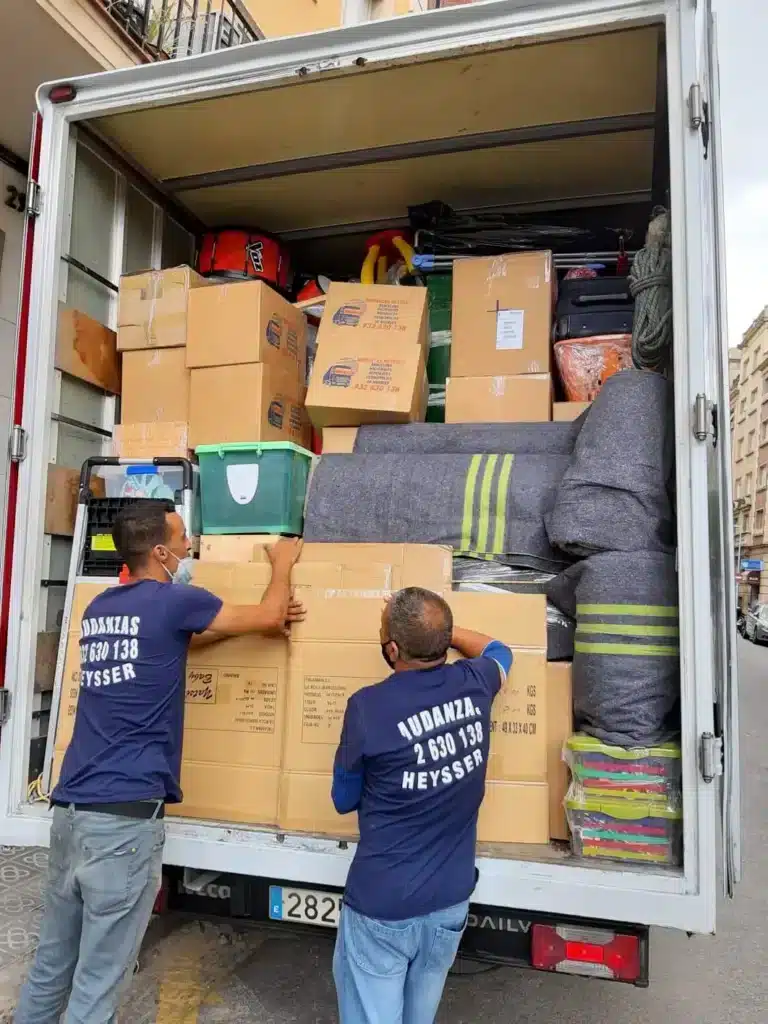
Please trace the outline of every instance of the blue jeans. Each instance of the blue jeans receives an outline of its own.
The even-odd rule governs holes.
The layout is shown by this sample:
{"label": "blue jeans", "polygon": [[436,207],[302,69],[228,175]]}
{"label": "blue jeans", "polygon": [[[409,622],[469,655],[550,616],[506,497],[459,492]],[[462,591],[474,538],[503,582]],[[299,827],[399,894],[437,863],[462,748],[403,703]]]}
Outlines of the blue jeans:
{"label": "blue jeans", "polygon": [[64,1024],[110,1024],[115,1021],[118,1004],[131,976],[161,882],[164,824],[162,820],[143,820],[55,807],[51,829],[46,906],[35,960],[16,1009],[15,1024],[57,1024],[69,997]]}
{"label": "blue jeans", "polygon": [[469,901],[425,916],[399,921],[382,921],[363,916],[343,905],[334,956],[333,969],[338,999],[341,1024],[433,1024],[449,970],[453,963],[467,922]]}

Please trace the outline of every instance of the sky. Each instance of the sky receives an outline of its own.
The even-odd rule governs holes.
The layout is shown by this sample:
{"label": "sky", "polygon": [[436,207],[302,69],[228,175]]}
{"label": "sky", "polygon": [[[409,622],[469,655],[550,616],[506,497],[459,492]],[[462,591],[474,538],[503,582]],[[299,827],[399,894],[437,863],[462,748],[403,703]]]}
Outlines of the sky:
{"label": "sky", "polygon": [[737,345],[745,331],[768,303],[768,0],[714,0],[718,23],[726,233],[726,259],[728,278],[729,345]]}

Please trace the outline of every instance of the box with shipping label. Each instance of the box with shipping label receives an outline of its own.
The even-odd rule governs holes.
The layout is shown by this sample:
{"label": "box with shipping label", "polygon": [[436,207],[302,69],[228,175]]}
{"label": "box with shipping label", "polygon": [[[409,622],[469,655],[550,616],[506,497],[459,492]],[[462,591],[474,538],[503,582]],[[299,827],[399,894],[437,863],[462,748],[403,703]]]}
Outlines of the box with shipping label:
{"label": "box with shipping label", "polygon": [[188,425],[186,421],[164,423],[122,423],[115,426],[113,440],[113,454],[120,458],[150,460],[156,457],[171,457],[186,458],[190,457],[188,433]]}
{"label": "box with shipping label", "polygon": [[494,701],[491,711],[491,738],[487,779],[494,782],[546,782],[548,765],[547,724],[546,600],[543,595],[489,594],[466,592],[453,592],[445,596],[453,611],[455,625],[483,633],[503,642],[513,649],[513,666]]}
{"label": "box with shipping label", "polygon": [[452,324],[451,377],[511,375],[550,372],[554,289],[555,277],[551,252],[527,252],[484,258],[461,259],[454,262]]}
{"label": "box with shipping label", "polygon": [[526,375],[486,377],[449,377],[446,383],[446,398],[445,419],[446,423],[487,423],[546,422],[551,420],[552,398],[552,387],[550,374],[530,374]]}
{"label": "box with shipping label", "polygon": [[383,338],[358,338],[353,335],[349,338],[333,337],[319,347],[312,370],[306,403],[310,419],[316,428],[352,426],[368,423],[399,423],[423,421],[426,413],[428,390],[423,350],[405,339]]}
{"label": "box with shipping label", "polygon": [[550,662],[547,666],[547,724],[548,746],[548,782],[550,790],[550,838],[565,841],[569,839],[564,803],[570,780],[570,774],[562,755],[564,744],[573,731],[572,676],[572,664],[568,662]]}
{"label": "box with shipping label", "polygon": [[283,769],[290,772],[332,773],[335,753],[339,743],[347,701],[352,694],[365,687],[381,682],[389,673],[382,657],[379,643],[367,642],[357,643],[297,642],[292,644],[288,691]]}
{"label": "box with shipping label", "polygon": [[208,288],[190,293],[188,317],[187,365],[191,368],[199,368],[254,363],[267,363],[291,373],[305,386],[306,362],[306,322],[305,315],[262,281],[242,281],[233,283],[215,284]]}
{"label": "box with shipping label", "polygon": [[210,282],[185,265],[161,271],[149,271],[121,278],[119,286],[117,347],[120,351],[153,348],[167,348],[184,347],[187,342],[187,316],[188,298],[190,291],[209,286]]}
{"label": "box with shipping label", "polygon": [[175,422],[187,422],[189,415],[189,372],[186,367],[185,348],[172,348],[124,352],[122,356],[123,389],[121,407],[121,417],[126,423]]}
{"label": "box with shipping label", "polygon": [[549,842],[549,788],[546,783],[526,782],[492,782],[487,783],[478,821],[478,843],[505,844],[530,844],[543,845]]}
{"label": "box with shipping label", "polygon": [[418,345],[423,351],[426,359],[429,350],[428,295],[426,288],[332,282],[328,291],[317,339],[318,352],[325,345],[338,342],[349,351],[354,351],[358,344],[368,342],[379,345],[384,352],[398,342]]}
{"label": "box with shipping label", "polygon": [[281,831],[305,833],[346,840],[358,838],[358,818],[356,813],[340,815],[336,812],[331,798],[332,776],[328,774],[282,771],[280,782],[278,827]]}
{"label": "box with shipping label", "polygon": [[557,422],[568,421],[572,421],[576,419],[591,406],[591,402],[556,402],[553,406],[553,420]]}
{"label": "box with shipping label", "polygon": [[349,427],[327,427],[322,430],[322,454],[353,454],[358,430],[357,426]]}
{"label": "box with shipping label", "polygon": [[192,449],[199,445],[259,441],[291,441],[306,449],[310,446],[311,430],[304,406],[304,391],[294,375],[262,363],[247,364],[191,370],[189,438]]}

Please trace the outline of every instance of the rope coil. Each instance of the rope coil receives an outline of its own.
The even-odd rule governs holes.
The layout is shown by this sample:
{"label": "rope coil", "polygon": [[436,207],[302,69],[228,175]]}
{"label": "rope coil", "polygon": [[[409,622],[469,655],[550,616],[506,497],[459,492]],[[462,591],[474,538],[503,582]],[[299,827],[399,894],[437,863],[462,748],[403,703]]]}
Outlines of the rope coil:
{"label": "rope coil", "polygon": [[629,278],[630,291],[635,300],[632,346],[633,365],[637,368],[663,373],[670,369],[673,334],[671,222],[669,211],[657,207],[648,229],[645,247],[636,254]]}

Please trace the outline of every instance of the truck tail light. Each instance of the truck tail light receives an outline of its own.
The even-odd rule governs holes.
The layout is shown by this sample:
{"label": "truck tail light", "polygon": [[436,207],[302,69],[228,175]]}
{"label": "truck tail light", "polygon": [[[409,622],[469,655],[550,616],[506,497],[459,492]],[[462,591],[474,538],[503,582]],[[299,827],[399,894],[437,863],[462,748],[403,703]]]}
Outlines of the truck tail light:
{"label": "truck tail light", "polygon": [[601,929],[534,924],[532,931],[532,962],[535,969],[626,982],[637,982],[641,975],[640,939],[635,935],[622,935],[615,932]]}

